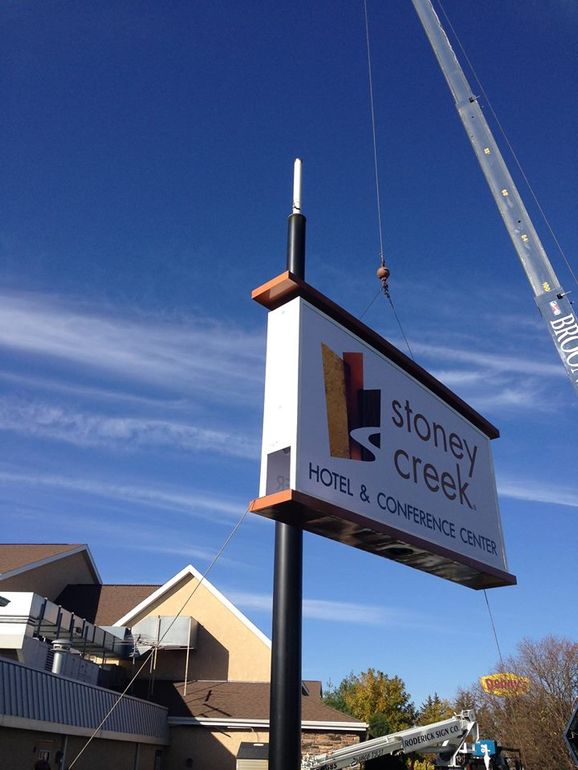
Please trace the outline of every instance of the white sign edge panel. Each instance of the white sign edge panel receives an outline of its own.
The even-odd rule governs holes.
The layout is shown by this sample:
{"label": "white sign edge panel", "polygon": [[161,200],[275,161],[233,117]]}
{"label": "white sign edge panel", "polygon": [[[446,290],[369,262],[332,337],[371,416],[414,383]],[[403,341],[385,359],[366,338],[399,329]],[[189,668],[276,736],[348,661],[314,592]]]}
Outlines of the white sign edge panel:
{"label": "white sign edge panel", "polygon": [[[300,371],[299,350],[300,305],[290,301],[268,315],[263,431],[261,458],[260,497],[289,488],[295,488],[295,464],[292,460],[295,454],[298,417],[298,387]],[[274,459],[270,460],[270,455],[275,455]]]}

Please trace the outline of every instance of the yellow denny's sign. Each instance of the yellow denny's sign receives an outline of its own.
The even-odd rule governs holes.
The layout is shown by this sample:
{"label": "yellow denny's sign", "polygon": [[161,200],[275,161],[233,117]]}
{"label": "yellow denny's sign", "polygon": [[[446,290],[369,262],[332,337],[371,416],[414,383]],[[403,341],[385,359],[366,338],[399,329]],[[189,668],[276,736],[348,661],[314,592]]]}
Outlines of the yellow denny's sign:
{"label": "yellow denny's sign", "polygon": [[525,694],[529,691],[530,685],[530,681],[528,677],[518,675],[511,673],[506,673],[502,672],[497,674],[487,675],[480,678],[480,682],[483,689],[486,693],[502,697],[516,696]]}
{"label": "yellow denny's sign", "polygon": [[489,441],[499,435],[495,428],[442,384],[381,337],[306,284],[286,274],[255,291],[254,298],[269,308],[260,497],[251,503],[250,511],[301,526],[311,531],[474,588],[484,588],[515,583],[515,577],[508,573]]}

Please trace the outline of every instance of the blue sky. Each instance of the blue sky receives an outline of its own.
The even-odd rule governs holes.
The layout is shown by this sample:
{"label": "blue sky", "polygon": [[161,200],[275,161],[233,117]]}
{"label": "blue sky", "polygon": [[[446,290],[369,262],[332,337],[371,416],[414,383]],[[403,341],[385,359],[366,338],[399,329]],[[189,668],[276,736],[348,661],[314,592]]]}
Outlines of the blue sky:
{"label": "blue sky", "polygon": [[[4,539],[9,542],[88,542],[106,582],[164,582],[189,562],[203,572],[258,490],[266,312],[250,302],[250,291],[284,269],[293,158],[304,158],[304,211],[308,217],[307,280],[396,344],[405,347],[389,305],[377,293],[378,241],[362,2],[238,2],[14,0],[0,4],[2,217],[0,223],[0,441],[0,499]],[[391,295],[416,359],[500,428],[494,455],[509,565],[520,585],[488,592],[503,653],[511,654],[522,637],[576,636],[575,597],[578,404],[536,309],[529,289],[410,1],[368,2],[369,7],[386,258],[392,270]],[[371,666],[402,677],[417,704],[433,691],[448,697],[493,669],[497,654],[483,595],[318,537],[305,535],[303,676],[332,682]],[[446,0],[444,5],[564,250],[574,264],[577,251],[578,112],[574,97],[578,59],[578,10],[572,1]],[[209,577],[269,635],[273,525],[249,516]],[[566,290],[573,282],[543,222],[534,220]],[[522,189],[533,216],[537,210]]]}

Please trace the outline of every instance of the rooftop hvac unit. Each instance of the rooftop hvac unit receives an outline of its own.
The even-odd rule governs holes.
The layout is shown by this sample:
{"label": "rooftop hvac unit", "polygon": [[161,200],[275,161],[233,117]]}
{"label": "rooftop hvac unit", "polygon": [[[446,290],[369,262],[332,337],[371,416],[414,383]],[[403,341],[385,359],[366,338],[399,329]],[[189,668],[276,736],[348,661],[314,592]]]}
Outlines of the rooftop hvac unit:
{"label": "rooftop hvac unit", "polygon": [[132,635],[140,654],[150,647],[157,646],[161,649],[179,649],[186,648],[192,650],[197,648],[198,623],[192,617],[170,616],[149,616],[136,623],[132,628]]}

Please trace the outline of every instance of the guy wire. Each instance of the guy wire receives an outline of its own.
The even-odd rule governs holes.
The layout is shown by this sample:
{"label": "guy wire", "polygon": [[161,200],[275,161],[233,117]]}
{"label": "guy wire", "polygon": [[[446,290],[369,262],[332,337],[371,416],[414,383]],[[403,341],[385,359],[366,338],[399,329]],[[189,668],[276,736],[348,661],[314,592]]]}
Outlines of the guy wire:
{"label": "guy wire", "polygon": [[[219,559],[226,548],[242,524],[247,515],[248,511],[245,511],[240,518],[227,537],[217,553],[193,589],[176,614],[159,640],[159,642],[163,640],[196,592]],[[150,660],[154,652],[154,647],[147,655],[145,659],[126,687],[95,729],[84,745],[67,767],[71,770],[96,736],[102,728],[110,716],[118,706],[142,670]]]}
{"label": "guy wire", "polygon": [[495,641],[502,670],[504,670],[504,664],[502,655],[499,643],[495,625],[488,598],[486,588],[483,591],[489,615]]}
{"label": "guy wire", "polygon": [[394,306],[393,301],[388,290],[386,295],[389,302],[403,338],[408,349],[411,360],[415,360],[409,341],[406,335],[398,315]]}
{"label": "guy wire", "polygon": [[382,293],[382,289],[381,288],[377,290],[377,291],[373,298],[359,316],[359,320],[363,319],[363,318],[369,310],[376,300],[378,296]]}

